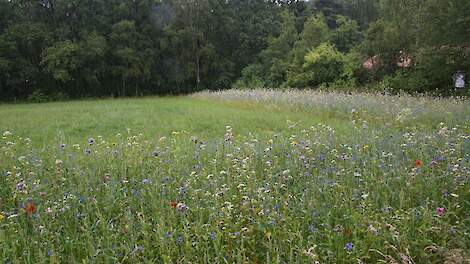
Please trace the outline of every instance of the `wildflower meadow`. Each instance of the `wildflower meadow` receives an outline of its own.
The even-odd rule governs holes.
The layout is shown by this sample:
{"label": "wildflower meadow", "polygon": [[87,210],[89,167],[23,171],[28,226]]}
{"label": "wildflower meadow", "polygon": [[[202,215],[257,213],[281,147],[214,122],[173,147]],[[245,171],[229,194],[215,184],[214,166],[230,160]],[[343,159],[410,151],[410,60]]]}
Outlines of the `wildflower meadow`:
{"label": "wildflower meadow", "polygon": [[[404,263],[470,263],[470,104],[461,98],[439,99],[367,94],[355,95],[314,92],[254,90],[248,91],[205,92],[182,98],[155,98],[94,101],[37,105],[0,105],[0,263]],[[138,111],[149,118],[132,117],[123,124],[118,121],[133,115]],[[108,115],[121,108],[127,111]]]}

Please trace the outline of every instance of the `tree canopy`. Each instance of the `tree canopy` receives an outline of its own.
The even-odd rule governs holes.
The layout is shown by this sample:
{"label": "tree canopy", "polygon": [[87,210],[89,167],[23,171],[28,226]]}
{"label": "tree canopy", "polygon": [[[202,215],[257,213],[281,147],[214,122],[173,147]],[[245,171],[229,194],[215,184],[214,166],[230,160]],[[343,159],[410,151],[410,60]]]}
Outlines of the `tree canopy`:
{"label": "tree canopy", "polygon": [[[172,94],[185,93],[206,89],[224,89],[232,87],[303,87],[334,86],[339,83],[355,86],[385,85],[390,89],[421,92],[438,90],[445,94],[452,86],[451,75],[458,70],[470,73],[470,2],[457,0],[380,0],[313,0],[309,1],[293,0],[82,0],[0,0],[0,93],[2,100],[21,100],[40,94],[50,98],[104,96],[126,96],[152,94]],[[378,63],[371,69],[364,69],[361,65],[373,56]],[[408,59],[412,63],[405,68],[397,61]]]}

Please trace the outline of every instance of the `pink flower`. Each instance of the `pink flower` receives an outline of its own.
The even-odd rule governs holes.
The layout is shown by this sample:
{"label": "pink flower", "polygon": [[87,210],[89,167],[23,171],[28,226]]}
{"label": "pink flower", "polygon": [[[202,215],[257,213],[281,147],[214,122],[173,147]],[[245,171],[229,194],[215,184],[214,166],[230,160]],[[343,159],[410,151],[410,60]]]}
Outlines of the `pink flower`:
{"label": "pink flower", "polygon": [[443,216],[445,212],[445,208],[441,207],[437,207],[439,208],[436,208],[436,213],[439,217]]}

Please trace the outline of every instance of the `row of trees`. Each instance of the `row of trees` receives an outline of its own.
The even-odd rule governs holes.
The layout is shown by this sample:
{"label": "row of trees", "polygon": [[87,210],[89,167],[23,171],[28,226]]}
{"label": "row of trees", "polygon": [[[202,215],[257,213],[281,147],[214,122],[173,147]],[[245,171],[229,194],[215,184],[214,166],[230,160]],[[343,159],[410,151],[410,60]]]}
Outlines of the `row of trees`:
{"label": "row of trees", "polygon": [[[46,96],[50,97],[119,96],[151,94],[183,93],[203,89],[224,89],[232,86],[309,87],[342,83],[349,86],[384,82],[392,88],[405,81],[409,86],[400,88],[421,91],[449,87],[451,73],[457,70],[469,70],[470,2],[457,0],[317,0],[313,1],[287,0],[11,0],[0,0],[0,96],[5,100]],[[404,54],[412,58],[413,66],[406,69],[399,68],[395,62]],[[370,57],[376,58],[377,65],[366,71],[361,64]]]}
{"label": "row of trees", "polygon": [[197,89],[227,88],[238,77],[242,68],[252,62],[259,52],[265,48],[268,36],[277,34],[281,22],[276,18],[284,5],[291,5],[291,1],[237,0],[226,1],[214,0],[15,0],[8,1],[0,0],[0,93],[3,98],[24,98],[38,91],[48,95],[65,96],[117,96],[190,92]]}
{"label": "row of trees", "polygon": [[393,91],[422,92],[437,92],[441,94],[452,93],[453,75],[458,71],[470,72],[470,2],[454,0],[445,1],[435,0],[399,0],[357,1],[315,1],[315,12],[309,16],[300,32],[295,29],[295,15],[287,11],[282,13],[283,22],[279,35],[268,39],[268,47],[261,52],[255,62],[242,70],[242,77],[235,85],[239,87],[263,86],[268,87],[329,87],[333,89],[347,89],[367,86],[371,88]]}

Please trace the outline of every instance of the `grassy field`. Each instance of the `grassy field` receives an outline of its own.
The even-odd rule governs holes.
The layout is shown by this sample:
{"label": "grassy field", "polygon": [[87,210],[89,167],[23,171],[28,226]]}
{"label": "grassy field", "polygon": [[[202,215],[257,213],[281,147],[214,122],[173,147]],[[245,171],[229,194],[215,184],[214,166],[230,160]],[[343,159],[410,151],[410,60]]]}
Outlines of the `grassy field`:
{"label": "grassy field", "polygon": [[415,98],[410,96],[352,95],[302,91],[256,91],[205,92],[186,97],[103,100],[40,104],[0,105],[0,263],[334,263],[470,263],[470,103],[460,99]]}
{"label": "grassy field", "polygon": [[0,129],[15,131],[16,135],[31,138],[35,144],[47,145],[61,141],[72,143],[86,143],[87,138],[101,136],[108,137],[127,131],[128,128],[151,137],[171,136],[171,132],[183,130],[208,140],[223,135],[226,125],[232,125],[241,134],[255,133],[261,135],[267,135],[284,130],[287,126],[287,120],[294,120],[309,125],[328,121],[339,127],[349,126],[349,119],[342,117],[333,118],[329,115],[321,115],[309,113],[295,109],[282,109],[275,105],[264,106],[246,101],[219,102],[205,98],[176,97],[156,98],[111,100],[79,101],[60,103],[9,105],[0,105]]}

